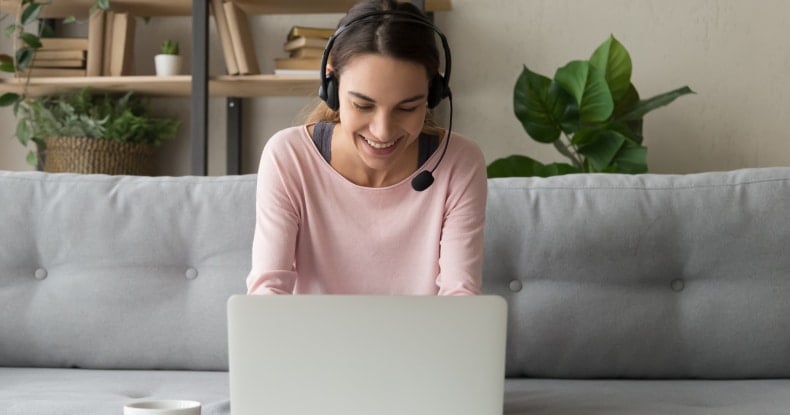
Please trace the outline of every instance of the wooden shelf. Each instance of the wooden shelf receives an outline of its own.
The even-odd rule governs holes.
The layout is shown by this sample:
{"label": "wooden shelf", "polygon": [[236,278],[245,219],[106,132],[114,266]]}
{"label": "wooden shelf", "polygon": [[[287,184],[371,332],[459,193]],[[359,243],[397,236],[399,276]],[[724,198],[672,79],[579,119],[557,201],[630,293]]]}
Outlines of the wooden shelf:
{"label": "wooden shelf", "polygon": [[[132,91],[152,96],[191,96],[191,76],[187,75],[165,77],[153,76],[125,76],[115,77],[107,76],[85,77],[41,77],[31,78],[28,88],[28,96],[50,95],[68,91],[74,91],[87,87],[104,92],[121,92]],[[316,76],[288,76],[267,74],[267,75],[229,76],[210,77],[209,82],[209,96],[257,97],[266,96],[315,96],[319,82]],[[25,81],[17,79],[1,79],[0,84],[0,93],[9,92],[22,93]]]}
{"label": "wooden shelf", "polygon": [[[293,14],[316,13],[344,13],[358,0],[232,0],[249,14]],[[137,16],[190,16],[192,12],[192,0],[111,0],[111,6],[113,10],[131,12]],[[41,9],[41,18],[61,18],[69,16],[74,16],[80,18],[86,17],[89,9],[95,0],[56,0]],[[425,11],[451,11],[451,0],[425,0]],[[21,0],[0,0],[0,12],[9,13],[15,13],[19,6]]]}

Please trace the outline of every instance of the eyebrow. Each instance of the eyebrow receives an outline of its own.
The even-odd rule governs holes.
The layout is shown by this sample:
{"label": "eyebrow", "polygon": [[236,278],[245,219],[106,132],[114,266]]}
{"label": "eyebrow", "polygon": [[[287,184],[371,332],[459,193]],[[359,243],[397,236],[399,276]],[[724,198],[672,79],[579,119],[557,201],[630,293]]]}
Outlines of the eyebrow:
{"label": "eyebrow", "polygon": [[[374,99],[361,93],[353,91],[349,91],[348,93],[360,99],[373,103],[375,103]],[[426,96],[424,94],[420,94],[412,97],[407,98],[399,102],[399,104],[409,103],[420,100]]]}

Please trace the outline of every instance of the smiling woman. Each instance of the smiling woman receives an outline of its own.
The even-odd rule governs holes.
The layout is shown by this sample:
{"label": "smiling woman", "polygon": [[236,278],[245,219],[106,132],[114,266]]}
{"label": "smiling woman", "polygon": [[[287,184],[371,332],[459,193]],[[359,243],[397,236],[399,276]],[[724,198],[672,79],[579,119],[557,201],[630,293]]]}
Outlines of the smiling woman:
{"label": "smiling woman", "polygon": [[[431,120],[430,110],[449,97],[450,53],[446,38],[418,9],[407,3],[381,0],[360,2],[351,9],[327,43],[321,73],[320,102],[305,124],[280,131],[267,142],[261,157],[258,175],[256,226],[252,254],[252,268],[247,279],[249,294],[353,294],[448,295],[479,294],[481,286],[483,230],[487,191],[485,161],[476,143],[450,130],[438,129]],[[445,71],[440,73],[440,58],[434,37],[440,36],[445,56]]]}

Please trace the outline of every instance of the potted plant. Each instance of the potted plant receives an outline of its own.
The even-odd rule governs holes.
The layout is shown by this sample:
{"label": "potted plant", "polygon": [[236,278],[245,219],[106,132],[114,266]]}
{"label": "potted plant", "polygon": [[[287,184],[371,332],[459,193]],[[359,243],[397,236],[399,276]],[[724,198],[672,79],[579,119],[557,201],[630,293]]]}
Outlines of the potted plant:
{"label": "potted plant", "polygon": [[88,88],[75,92],[27,99],[20,105],[16,133],[18,139],[24,146],[33,141],[38,150],[29,160],[44,170],[50,172],[154,175],[156,168],[153,148],[176,136],[180,121],[176,119],[156,117],[150,114],[147,103],[144,99],[130,92],[120,96],[116,94],[92,94]]}
{"label": "potted plant", "polygon": [[570,62],[556,71],[553,79],[533,72],[525,66],[515,85],[513,98],[514,112],[529,136],[536,141],[552,145],[571,162],[544,164],[526,156],[515,155],[493,161],[488,167],[488,177],[529,176],[548,176],[580,172],[647,173],[646,148],[643,144],[643,116],[649,112],[693,91],[687,86],[643,100],[631,82],[632,64],[629,53],[619,41],[611,36],[599,46],[588,60],[578,60]]}
{"label": "potted plant", "polygon": [[155,67],[157,76],[171,76],[180,74],[182,62],[182,58],[179,54],[179,43],[171,40],[165,40],[160,47],[160,54],[155,55]]}

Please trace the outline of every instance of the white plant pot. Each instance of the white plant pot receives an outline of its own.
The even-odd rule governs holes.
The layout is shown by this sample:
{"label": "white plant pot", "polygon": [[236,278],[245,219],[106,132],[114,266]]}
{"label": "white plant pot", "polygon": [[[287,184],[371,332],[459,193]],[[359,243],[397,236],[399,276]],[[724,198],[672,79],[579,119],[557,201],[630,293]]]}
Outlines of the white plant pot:
{"label": "white plant pot", "polygon": [[180,55],[160,54],[155,55],[155,68],[157,76],[171,76],[180,74],[182,63],[182,58]]}

